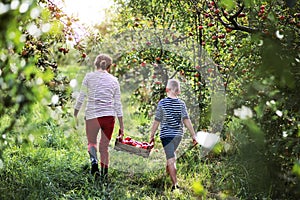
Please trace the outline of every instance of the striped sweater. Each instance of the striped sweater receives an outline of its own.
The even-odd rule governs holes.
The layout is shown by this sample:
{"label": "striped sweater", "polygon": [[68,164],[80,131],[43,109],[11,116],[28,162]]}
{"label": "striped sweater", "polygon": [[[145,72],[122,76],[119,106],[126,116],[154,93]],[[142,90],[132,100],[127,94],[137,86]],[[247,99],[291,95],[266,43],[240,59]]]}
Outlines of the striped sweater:
{"label": "striped sweater", "polygon": [[83,80],[80,93],[76,101],[75,108],[76,110],[80,110],[81,107],[86,97],[87,97],[87,103],[85,111],[85,120],[106,116],[115,116],[119,117],[123,116],[122,109],[121,99],[120,94],[120,87],[117,78],[107,72],[94,71],[96,72],[91,72],[86,74]]}
{"label": "striped sweater", "polygon": [[179,136],[183,136],[183,124],[182,120],[188,118],[189,118],[186,107],[185,102],[179,99],[175,98],[171,98],[167,97],[159,101],[156,112],[155,116],[155,120],[161,122],[160,127],[160,138],[171,137]]}

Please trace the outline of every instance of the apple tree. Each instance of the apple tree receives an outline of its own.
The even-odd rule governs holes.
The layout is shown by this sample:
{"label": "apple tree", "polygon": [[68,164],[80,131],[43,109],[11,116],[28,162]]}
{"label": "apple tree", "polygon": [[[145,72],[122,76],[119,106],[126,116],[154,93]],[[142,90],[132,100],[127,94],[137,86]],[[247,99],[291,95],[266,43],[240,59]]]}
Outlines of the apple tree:
{"label": "apple tree", "polygon": [[[59,109],[63,115],[67,113],[64,107],[70,98],[70,92],[69,79],[61,73],[60,69],[63,57],[69,53],[68,41],[73,43],[78,55],[84,55],[84,49],[74,30],[74,25],[78,20],[68,16],[55,4],[51,1],[44,0],[36,1],[17,1],[5,0],[0,3],[0,21],[1,25],[0,46],[0,125],[0,147],[1,151],[12,144],[18,144],[33,141],[35,136],[39,134],[39,130],[36,127],[38,123],[46,123],[49,118],[49,107],[54,110]],[[37,124],[31,123],[34,118]],[[81,56],[82,61],[85,57]]]}
{"label": "apple tree", "polygon": [[[248,180],[241,195],[249,196],[249,191],[253,198],[269,196],[287,198],[295,197],[299,188],[299,128],[299,98],[297,85],[299,85],[299,2],[294,0],[258,1],[243,0],[239,1],[215,0],[211,1],[201,0],[180,1],[176,0],[168,1],[161,0],[153,1],[130,0],[132,1],[116,1],[121,5],[119,9],[120,13],[117,26],[120,33],[129,30],[146,32],[151,29],[180,33],[179,35],[171,35],[166,38],[160,35],[161,44],[183,42],[196,44],[198,49],[204,49],[215,63],[214,67],[209,71],[217,70],[221,75],[227,98],[227,115],[225,127],[222,133],[224,141],[230,144],[234,150],[241,164],[246,167],[249,175]],[[158,81],[146,81],[136,92],[136,98],[140,100],[147,105],[152,105],[160,98],[164,88],[155,86],[155,83],[161,83],[164,87],[165,78],[170,78],[175,73],[191,81],[190,91],[199,97],[199,101],[201,120],[200,127],[205,128],[209,125],[207,115],[211,114],[208,106],[211,93],[205,93],[209,88],[205,83],[205,74],[195,69],[203,67],[201,63],[185,61],[177,55],[171,55],[159,45],[154,49],[142,49],[138,51],[134,49],[121,56],[118,72],[125,72],[132,67],[132,63],[136,63],[139,68],[147,63],[152,64],[168,63],[170,67],[163,66]],[[234,115],[234,111],[243,106],[251,109],[251,118],[244,119],[239,115]],[[156,71],[152,70],[144,79],[149,80],[158,78]],[[151,83],[152,87],[148,87],[145,83]],[[137,67],[133,71],[139,72]],[[159,56],[159,61],[155,60]],[[150,107],[145,107],[150,111]]]}

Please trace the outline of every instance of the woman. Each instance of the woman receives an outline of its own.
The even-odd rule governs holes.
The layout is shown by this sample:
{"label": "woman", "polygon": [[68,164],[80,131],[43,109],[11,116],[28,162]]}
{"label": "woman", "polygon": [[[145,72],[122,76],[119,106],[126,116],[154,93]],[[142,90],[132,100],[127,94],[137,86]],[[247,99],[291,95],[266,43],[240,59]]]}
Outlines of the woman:
{"label": "woman", "polygon": [[[119,122],[120,130],[119,134],[123,135],[123,129],[124,131],[122,107],[120,95],[120,87],[117,78],[110,74],[109,73],[109,69],[112,64],[112,59],[110,56],[103,54],[99,54],[95,60],[94,64],[96,68],[95,72],[87,73],[83,79],[81,91],[75,105],[74,114],[75,118],[77,118],[78,113],[86,97],[87,101],[85,115],[86,132],[88,143],[88,150],[91,162],[91,174],[96,176],[107,177],[109,164],[108,146],[112,136],[115,122],[115,117],[117,116]],[[101,172],[99,171],[97,153],[97,138],[99,130],[101,130],[101,136],[99,145]]]}
{"label": "woman", "polygon": [[164,148],[165,153],[166,157],[166,170],[170,177],[173,185],[172,187],[172,191],[179,188],[177,181],[176,170],[176,159],[175,152],[179,145],[181,141],[183,134],[183,124],[187,127],[190,133],[193,140],[194,145],[197,145],[196,139],[195,132],[189,117],[185,103],[185,102],[179,99],[178,96],[180,93],[180,85],[179,81],[174,79],[170,79],[167,84],[166,90],[167,94],[167,97],[159,101],[156,112],[155,117],[153,124],[151,128],[150,139],[150,143],[154,144],[154,137],[159,125],[160,125],[160,139]]}

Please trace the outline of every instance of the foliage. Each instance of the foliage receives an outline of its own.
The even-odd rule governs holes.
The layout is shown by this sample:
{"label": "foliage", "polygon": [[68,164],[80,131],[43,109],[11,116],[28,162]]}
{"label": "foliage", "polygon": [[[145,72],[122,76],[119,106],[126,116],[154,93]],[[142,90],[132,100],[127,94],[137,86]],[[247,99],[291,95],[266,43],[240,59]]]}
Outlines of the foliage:
{"label": "foliage", "polygon": [[[166,198],[189,199],[194,197],[205,198],[227,198],[234,196],[243,199],[260,199],[265,198],[298,199],[300,195],[299,156],[300,119],[299,92],[298,86],[300,82],[299,31],[300,23],[299,2],[294,0],[258,1],[245,0],[241,1],[217,0],[210,1],[148,0],[116,1],[118,14],[111,21],[96,27],[102,35],[96,34],[85,35],[85,40],[74,30],[77,25],[77,19],[67,16],[62,9],[50,0],[30,1],[22,1],[18,5],[7,0],[0,3],[0,21],[1,25],[0,44],[0,154],[1,199],[22,198],[44,199],[49,198],[81,198],[85,199],[101,197],[117,199],[160,199]],[[199,156],[199,148],[189,150],[178,160],[179,170],[179,179],[183,184],[184,191],[180,194],[172,194],[167,191],[169,181],[160,170],[152,174],[128,174],[113,170],[109,173],[115,178],[107,185],[100,185],[92,180],[88,173],[88,166],[81,139],[71,134],[77,131],[71,127],[74,122],[70,122],[72,98],[70,84],[70,79],[79,82],[82,77],[75,76],[69,72],[75,70],[83,71],[80,65],[86,64],[92,66],[91,59],[101,50],[113,55],[115,62],[111,72],[118,77],[125,91],[133,94],[130,112],[134,115],[132,124],[137,125],[137,130],[130,126],[129,131],[143,133],[141,137],[145,138],[157,102],[165,96],[165,88],[168,78],[178,78],[182,83],[182,91],[181,98],[185,100],[196,130],[205,129],[215,132],[221,132],[222,139],[217,150],[205,158]],[[238,108],[247,108],[247,117],[239,115]],[[62,68],[67,64],[79,65],[75,68]]]}
{"label": "foliage", "polygon": [[0,134],[0,146],[1,152],[7,146],[8,142],[17,141],[16,127],[23,126],[29,123],[37,105],[41,106],[39,115],[43,118],[47,116],[47,106],[65,111],[64,107],[70,98],[70,89],[69,84],[70,80],[62,74],[60,69],[58,69],[59,61],[63,60],[61,56],[69,53],[67,41],[75,40],[77,50],[82,53],[82,59],[85,58],[80,41],[76,41],[74,30],[71,25],[75,23],[76,19],[70,18],[65,14],[54,4],[50,1],[44,1],[27,1],[20,3],[9,1],[1,2],[1,13],[0,18],[2,27],[1,32],[0,52],[1,58],[0,78],[1,92],[0,99],[1,103],[0,108],[1,123]]}
{"label": "foliage", "polygon": [[[228,99],[228,117],[224,126],[223,137],[236,151],[241,163],[246,162],[250,164],[246,167],[253,178],[249,180],[249,188],[239,195],[249,198],[250,193],[252,198],[269,197],[296,198],[300,180],[291,173],[295,162],[299,159],[299,151],[297,143],[299,142],[299,101],[296,86],[299,82],[299,2],[293,1],[268,1],[264,2],[246,1],[154,1],[145,1],[133,0],[131,1],[118,1],[124,6],[121,10],[121,20],[120,33],[125,29],[140,30],[144,32],[152,28],[156,30],[164,29],[171,30],[181,33],[180,39],[188,44],[191,39],[204,49],[216,64],[216,71],[221,72]],[[243,105],[246,105],[254,110],[255,114],[252,120],[248,121],[241,120],[238,126],[231,116],[234,110]],[[151,57],[158,50],[152,50],[153,54],[144,55],[147,51],[143,50],[130,52],[137,60]],[[174,69],[184,64],[182,71],[187,78],[192,76],[188,73],[191,68],[190,63],[177,63],[172,60],[175,65]],[[173,43],[174,39],[170,37],[161,37],[162,44]],[[204,100],[207,98],[199,98],[200,105],[204,105],[209,109],[209,103]],[[267,169],[258,176],[254,175],[263,165]],[[255,146],[250,161],[248,151],[250,146]],[[199,91],[205,91],[208,87],[204,83]],[[152,94],[150,98],[147,92],[146,99],[157,99]],[[200,80],[205,79],[205,75],[200,71]],[[203,127],[209,123],[201,121]],[[138,99],[144,99],[139,92]],[[267,105],[273,100],[275,105]],[[256,183],[265,183],[264,187]],[[194,93],[198,92],[191,87]],[[157,62],[152,59],[150,63]],[[210,98],[213,93],[208,93]],[[290,187],[284,187],[287,183]],[[123,66],[127,65],[126,60]],[[204,112],[206,117],[208,112]],[[232,136],[237,138],[232,140]],[[237,141],[241,139],[246,141]],[[286,196],[289,192],[290,196]]]}

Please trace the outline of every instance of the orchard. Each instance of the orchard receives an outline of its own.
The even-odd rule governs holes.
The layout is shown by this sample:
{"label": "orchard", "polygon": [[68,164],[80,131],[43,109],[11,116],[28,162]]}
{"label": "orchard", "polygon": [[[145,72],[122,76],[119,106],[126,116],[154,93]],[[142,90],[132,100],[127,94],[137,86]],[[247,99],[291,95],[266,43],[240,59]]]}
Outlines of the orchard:
{"label": "orchard", "polygon": [[[0,199],[43,199],[47,198],[74,199],[169,199],[300,199],[300,98],[299,93],[300,77],[300,2],[295,0],[256,1],[250,0],[237,1],[233,0],[115,0],[111,8],[106,12],[107,20],[91,26],[82,23],[79,18],[67,13],[61,1],[49,0],[5,0],[0,3],[0,145]],[[152,173],[123,173],[117,170],[111,172],[112,184],[99,186],[88,178],[85,156],[84,120],[77,127],[73,117],[74,103],[85,73],[94,70],[93,61],[100,52],[110,54],[114,61],[110,73],[117,77],[121,84],[122,100],[126,108],[125,130],[134,141],[148,141],[150,127],[158,101],[166,96],[166,85],[169,79],[176,78],[181,82],[182,90],[180,96],[186,103],[195,131],[204,130],[218,134],[221,140],[205,158],[200,156],[198,147],[187,150],[178,157],[179,179],[187,182],[181,194],[171,194],[165,191],[169,180],[161,176],[163,170]]]}

